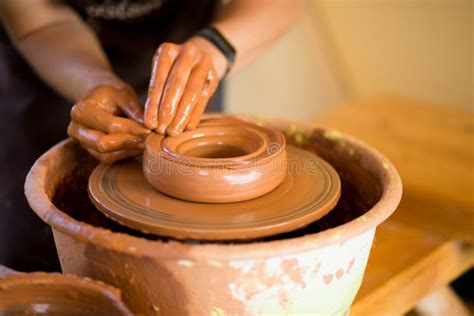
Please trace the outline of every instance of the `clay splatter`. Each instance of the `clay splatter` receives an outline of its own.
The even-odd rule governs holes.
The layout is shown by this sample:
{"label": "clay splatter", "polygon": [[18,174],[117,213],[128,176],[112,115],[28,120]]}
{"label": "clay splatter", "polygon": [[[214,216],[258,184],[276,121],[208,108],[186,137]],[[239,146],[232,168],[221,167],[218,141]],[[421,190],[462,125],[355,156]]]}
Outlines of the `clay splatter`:
{"label": "clay splatter", "polygon": [[294,135],[295,142],[299,145],[303,144],[305,140],[304,135],[302,133],[298,133]]}
{"label": "clay splatter", "polygon": [[326,284],[330,284],[334,277],[333,274],[327,274],[323,276],[324,283]]}
{"label": "clay splatter", "polygon": [[214,307],[211,312],[211,316],[225,316],[225,313],[223,309],[219,307]]}
{"label": "clay splatter", "polygon": [[333,240],[339,240],[343,237],[342,236],[343,231],[341,230],[337,230],[339,231],[336,231],[332,237]]}
{"label": "clay splatter", "polygon": [[300,130],[296,124],[291,124],[289,128],[286,133],[288,136],[292,136],[300,132]]}
{"label": "clay splatter", "polygon": [[333,129],[325,131],[323,136],[327,139],[330,140],[335,141],[341,139],[343,136],[341,132],[338,130]]}
{"label": "clay splatter", "polygon": [[321,263],[319,261],[316,265],[316,266],[313,271],[315,274],[319,273],[321,267]]}
{"label": "clay splatter", "polygon": [[266,121],[264,119],[258,118],[257,117],[257,122],[256,120],[255,124],[261,127],[265,127],[266,125]]}
{"label": "clay splatter", "polygon": [[207,263],[211,266],[216,267],[222,267],[222,263],[220,261],[212,260],[211,260]]}
{"label": "clay splatter", "polygon": [[349,264],[347,269],[346,272],[346,273],[350,273],[351,270],[355,262],[355,257],[353,257]]}
{"label": "clay splatter", "polygon": [[288,296],[286,292],[283,288],[280,288],[278,291],[278,297],[280,305],[284,307],[288,306],[289,302],[289,300]]}
{"label": "clay splatter", "polygon": [[293,282],[299,284],[300,284],[303,288],[307,286],[303,280],[301,270],[299,266],[298,267],[298,262],[296,258],[292,258],[294,259],[287,259],[282,261],[281,266],[282,268],[288,275]]}
{"label": "clay splatter", "polygon": [[178,263],[179,266],[186,267],[191,267],[195,264],[192,261],[188,260],[179,260]]}
{"label": "clay splatter", "polygon": [[289,128],[286,132],[287,135],[289,136],[293,136],[294,140],[298,145],[303,145],[301,144],[305,143],[305,136],[302,130],[295,124],[291,124]]}

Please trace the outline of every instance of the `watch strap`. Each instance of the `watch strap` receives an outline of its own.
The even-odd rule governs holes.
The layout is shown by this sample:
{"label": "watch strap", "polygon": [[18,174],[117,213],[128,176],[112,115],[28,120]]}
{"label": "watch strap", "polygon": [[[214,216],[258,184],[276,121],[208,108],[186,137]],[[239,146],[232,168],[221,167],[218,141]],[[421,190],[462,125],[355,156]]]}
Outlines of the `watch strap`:
{"label": "watch strap", "polygon": [[228,62],[226,71],[225,76],[229,72],[235,60],[236,55],[236,51],[232,44],[228,41],[218,29],[212,26],[208,26],[196,32],[194,36],[202,37],[210,41],[216,48],[220,50],[222,54],[226,57]]}

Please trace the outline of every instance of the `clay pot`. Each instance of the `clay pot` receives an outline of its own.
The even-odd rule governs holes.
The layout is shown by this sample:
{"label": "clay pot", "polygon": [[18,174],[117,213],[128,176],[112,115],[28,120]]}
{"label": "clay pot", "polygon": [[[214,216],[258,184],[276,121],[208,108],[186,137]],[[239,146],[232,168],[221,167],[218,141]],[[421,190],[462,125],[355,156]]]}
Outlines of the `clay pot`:
{"label": "clay pot", "polygon": [[50,273],[37,272],[35,273],[17,273],[0,279],[0,315],[31,315],[36,314],[59,315],[133,315],[121,300],[120,293],[117,289],[99,282],[84,278],[80,278],[75,276]]}
{"label": "clay pot", "polygon": [[249,200],[263,195],[275,189],[283,180],[286,175],[286,162],[285,139],[281,133],[231,118],[216,118],[203,121],[195,130],[186,132],[174,137],[166,137],[156,134],[151,135],[147,138],[145,151],[143,157],[143,171],[148,182],[159,191],[176,198],[190,201],[208,203],[225,203]]}
{"label": "clay pot", "polygon": [[111,225],[113,231],[83,222],[95,223],[93,217],[100,213],[92,208],[86,210],[81,208],[87,200],[87,177],[95,165],[80,147],[71,140],[65,140],[48,151],[36,162],[27,178],[25,188],[28,201],[36,213],[52,227],[57,248],[63,271],[102,280],[121,289],[126,303],[134,313],[173,315],[254,315],[267,313],[290,314],[302,313],[328,315],[341,315],[348,310],[360,286],[370,251],[376,227],[394,211],[400,201],[402,189],[400,178],[394,166],[382,155],[362,142],[338,132],[283,120],[259,119],[259,123],[287,133],[287,143],[298,145],[315,152],[334,166],[340,175],[342,186],[341,198],[333,211],[313,224],[293,232],[257,241],[238,244],[190,243],[168,240],[157,240]]}

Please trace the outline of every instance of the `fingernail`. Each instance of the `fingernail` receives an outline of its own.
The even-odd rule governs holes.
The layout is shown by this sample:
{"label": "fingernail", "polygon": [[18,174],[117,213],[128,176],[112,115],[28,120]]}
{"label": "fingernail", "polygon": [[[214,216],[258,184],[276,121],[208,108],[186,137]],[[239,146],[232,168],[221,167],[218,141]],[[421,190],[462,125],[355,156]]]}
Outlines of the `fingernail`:
{"label": "fingernail", "polygon": [[171,129],[167,129],[167,131],[166,131],[168,135],[172,136],[176,136],[179,135],[179,131],[175,128]]}
{"label": "fingernail", "polygon": [[144,126],[149,129],[156,129],[158,124],[157,119],[155,118],[148,118],[146,113],[143,121]]}
{"label": "fingernail", "polygon": [[157,128],[158,125],[156,120],[155,120],[151,122],[146,122],[145,120],[145,124],[144,124],[147,128],[152,129],[152,130]]}
{"label": "fingernail", "polygon": [[157,130],[158,132],[159,133],[164,135],[166,131],[167,126],[165,124],[161,123],[161,125],[160,123]]}
{"label": "fingernail", "polygon": [[137,122],[140,124],[145,125],[144,123],[144,119],[141,117],[135,116],[136,123]]}
{"label": "fingernail", "polygon": [[132,131],[132,135],[133,134],[137,136],[148,135],[151,133],[151,130],[147,129],[142,129],[138,130]]}

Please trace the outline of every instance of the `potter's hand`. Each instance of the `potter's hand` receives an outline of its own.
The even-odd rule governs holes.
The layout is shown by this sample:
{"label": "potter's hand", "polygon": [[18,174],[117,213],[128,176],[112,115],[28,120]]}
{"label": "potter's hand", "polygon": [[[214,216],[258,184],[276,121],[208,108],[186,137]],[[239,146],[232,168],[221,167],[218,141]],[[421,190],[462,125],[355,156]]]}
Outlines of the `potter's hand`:
{"label": "potter's hand", "polygon": [[[102,162],[111,163],[118,160],[137,155],[143,152],[145,136],[151,132],[137,122],[143,122],[143,111],[135,94],[131,88],[125,84],[121,84],[117,86],[100,86],[94,89],[84,98],[76,103],[71,110],[71,122],[68,128],[68,132],[69,136],[75,139],[93,156]],[[128,118],[123,117],[124,113]]]}
{"label": "potter's hand", "polygon": [[144,126],[155,130],[161,134],[166,134],[174,136],[179,134],[185,129],[191,130],[197,126],[210,98],[215,91],[219,82],[219,75],[216,71],[215,65],[225,70],[225,64],[221,67],[222,61],[226,59],[209,43],[205,39],[195,38],[181,45],[165,43],[160,46],[154,57],[152,71],[147,100],[145,106]]}

